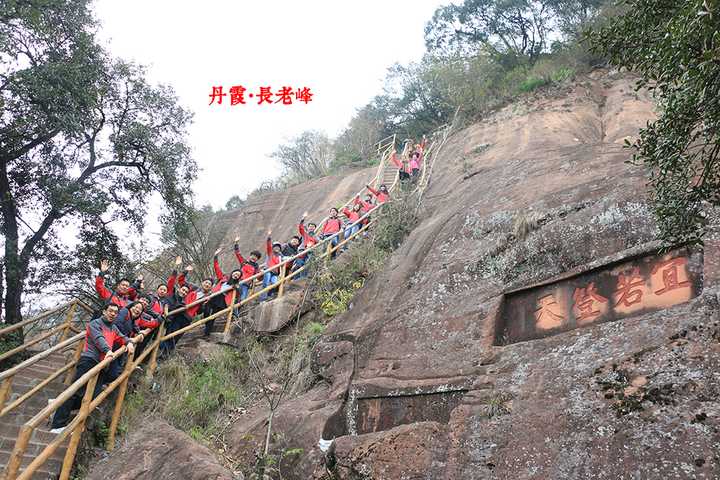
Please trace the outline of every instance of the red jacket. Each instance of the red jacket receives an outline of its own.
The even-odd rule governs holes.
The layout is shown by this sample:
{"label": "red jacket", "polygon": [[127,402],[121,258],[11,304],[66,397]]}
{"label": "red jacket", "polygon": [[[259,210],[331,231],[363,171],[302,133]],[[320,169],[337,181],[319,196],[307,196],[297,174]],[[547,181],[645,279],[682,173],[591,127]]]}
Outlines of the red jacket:
{"label": "red jacket", "polygon": [[237,259],[241,266],[242,274],[242,279],[245,280],[253,276],[258,273],[259,269],[258,264],[245,259],[242,255],[239,249],[239,245],[235,245],[234,250],[235,255]]}
{"label": "red jacket", "polygon": [[135,324],[139,331],[149,328],[154,329],[160,325],[160,321],[143,312],[138,319],[135,320]]}
{"label": "red jacket", "polygon": [[[266,262],[267,268],[269,269],[277,265],[282,262],[281,255],[276,254],[273,252],[272,245],[271,237],[267,237],[266,244],[267,261]],[[275,268],[274,274],[279,274],[279,270]]]}
{"label": "red jacket", "polygon": [[355,224],[359,219],[361,215],[360,214],[360,213],[353,210],[350,210],[346,208],[342,208],[342,212],[349,220],[351,224]]}
{"label": "red jacket", "polygon": [[373,210],[376,206],[374,204],[366,202],[362,200],[358,197],[356,197],[355,201],[354,199],[354,204],[358,204],[362,205],[360,210],[363,215]]}
{"label": "red jacket", "polygon": [[298,231],[300,235],[303,240],[303,245],[306,250],[318,243],[318,241],[316,237],[305,230],[304,224],[305,223],[301,221],[298,225]]}
{"label": "red jacket", "polygon": [[[212,292],[214,293],[221,290],[223,284],[230,280],[229,276],[225,275],[221,269],[219,263],[217,256],[215,256],[213,260],[213,265],[215,273],[218,279],[216,283],[213,287]],[[224,294],[226,306],[230,306],[232,302],[232,293],[233,289],[231,288]]]}
{"label": "red jacket", "polygon": [[340,231],[342,227],[342,224],[339,218],[328,218],[325,222],[323,226],[322,234],[327,236],[332,235]]}
{"label": "red jacket", "polygon": [[389,194],[384,193],[376,190],[371,187],[368,186],[368,190],[376,197],[379,204],[385,203],[389,198]]}
{"label": "red jacket", "polygon": [[127,306],[130,302],[136,298],[137,293],[134,287],[130,287],[126,295],[121,295],[114,291],[112,291],[105,287],[105,280],[102,273],[96,277],[95,286],[96,291],[102,300],[106,302],[108,301],[116,305],[120,308]]}
{"label": "red jacket", "polygon": [[418,170],[420,169],[421,159],[421,155],[418,155],[417,158],[413,155],[410,159],[409,164],[409,166],[411,170]]}
{"label": "red jacket", "polygon": [[167,282],[167,286],[168,294],[171,295],[175,286],[177,275],[177,271],[174,269],[171,274],[168,278]]}
{"label": "red jacket", "polygon": [[394,153],[391,156],[391,160],[399,169],[404,171],[409,174],[411,171],[410,166],[406,164],[404,166],[403,163],[397,157],[396,152],[392,152]]}
{"label": "red jacket", "polygon": [[103,360],[108,352],[112,350],[114,346],[122,346],[126,344],[129,339],[121,333],[117,326],[112,323],[107,322],[102,316],[91,321],[87,324],[84,348],[81,356],[89,357],[99,362]]}

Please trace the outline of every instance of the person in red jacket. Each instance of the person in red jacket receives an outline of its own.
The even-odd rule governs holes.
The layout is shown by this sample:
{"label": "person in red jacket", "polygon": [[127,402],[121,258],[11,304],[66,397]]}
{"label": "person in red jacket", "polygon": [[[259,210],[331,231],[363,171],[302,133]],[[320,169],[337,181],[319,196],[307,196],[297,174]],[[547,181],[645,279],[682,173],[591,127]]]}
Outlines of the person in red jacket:
{"label": "person in red jacket", "polygon": [[[266,264],[266,271],[263,277],[263,289],[278,282],[280,273],[279,267],[277,267],[282,261],[282,244],[278,242],[272,242],[271,237],[271,230],[268,230],[266,242],[266,251],[267,255]],[[275,293],[276,289],[272,289],[260,295],[260,300],[263,301]]]}
{"label": "person in red jacket", "polygon": [[[331,208],[329,217],[321,225],[320,232],[320,238],[324,240],[331,237],[331,242],[334,248],[339,243],[340,239],[339,233],[342,231],[342,223],[338,216],[338,208]],[[332,258],[336,256],[336,251],[333,251]]]}
{"label": "person in red jacket", "polygon": [[244,258],[240,251],[239,244],[240,237],[235,237],[234,250],[235,255],[241,267],[242,277],[240,300],[244,300],[248,295],[251,287],[251,283],[255,280],[247,280],[259,272],[259,267],[258,262],[262,256],[261,253],[255,250],[251,251],[248,258]]}
{"label": "person in red jacket", "polygon": [[[316,224],[311,222],[307,224],[307,229],[305,226],[305,220],[309,212],[304,212],[302,217],[298,225],[298,229],[299,237],[301,241],[297,251],[302,252],[307,250],[308,252],[300,256],[294,261],[293,270],[301,269],[312,257],[314,251],[308,251],[312,249],[319,241],[316,235]],[[307,276],[309,270],[305,269],[295,276],[295,278],[299,279]]]}
{"label": "person in red jacket", "polygon": [[385,184],[381,184],[379,187],[379,191],[374,189],[368,185],[366,187],[370,193],[376,197],[378,204],[382,204],[388,201],[390,196]]}
{"label": "person in red jacket", "polygon": [[[76,368],[73,382],[79,379],[99,363],[106,358],[114,358],[113,346],[119,346],[128,345],[127,352],[134,353],[134,346],[128,337],[124,336],[114,324],[120,307],[109,301],[104,306],[100,317],[96,318],[89,322],[86,328],[85,344]],[[63,403],[55,413],[52,420],[51,433],[61,433],[70,420],[72,411],[80,407],[85,393],[85,387],[81,387],[73,396]],[[107,369],[104,369],[100,374],[95,386],[93,397],[99,394],[106,379]]]}
{"label": "person in red jacket", "polygon": [[372,195],[368,193],[365,197],[365,200],[361,200],[359,196],[354,199],[354,204],[360,204],[360,211],[361,215],[365,217],[362,222],[363,226],[369,224],[370,220],[370,215],[366,216],[365,215],[371,212],[377,206],[372,203]]}
{"label": "person in red jacket", "polygon": [[[199,287],[191,283],[187,279],[193,270],[192,266],[188,266],[183,274],[177,279],[180,285],[189,289],[184,298],[183,304],[188,305],[198,302],[196,305],[190,306],[187,310],[188,316],[193,317],[199,313],[206,318],[226,308],[225,300],[223,294],[213,295],[223,289],[224,283],[222,280],[214,282],[212,278],[204,278]],[[212,331],[216,319],[212,319],[204,324],[204,336],[208,337]],[[197,301],[204,299],[204,301],[199,302]]]}
{"label": "person in red jacket", "polygon": [[142,342],[137,345],[135,358],[137,358],[144,350],[156,337],[158,328],[164,320],[163,313],[157,314],[151,307],[154,301],[157,301],[150,295],[144,295],[139,297],[139,302],[144,306],[143,311],[139,318],[135,319],[135,330],[138,332],[142,331],[146,329],[151,329],[150,333],[146,335]]}
{"label": "person in red jacket", "polygon": [[410,158],[409,166],[411,170],[411,174],[413,178],[417,178],[421,167],[421,164],[426,143],[426,137],[423,137],[422,142],[415,145],[415,149]]}
{"label": "person in red jacket", "polygon": [[416,151],[412,155],[409,162],[409,166],[411,170],[411,175],[414,179],[418,176],[420,169],[421,153]]}
{"label": "person in red jacket", "polygon": [[399,159],[396,153],[397,152],[393,152],[390,159],[398,168],[399,176],[401,181],[403,182],[409,179],[411,172],[410,167],[406,158]]}
{"label": "person in red jacket", "polygon": [[[354,203],[352,210],[343,207],[342,212],[348,220],[348,224],[345,230],[345,239],[349,238],[360,230],[361,226],[359,220],[362,215],[361,212],[361,203]],[[359,197],[356,197],[355,201],[359,201]]]}
{"label": "person in red jacket", "polygon": [[139,285],[142,280],[142,276],[138,276],[138,278],[132,286],[130,280],[126,278],[121,278],[118,282],[114,291],[109,290],[105,285],[105,277],[106,273],[109,268],[109,264],[108,260],[102,260],[100,264],[100,270],[95,280],[95,288],[100,298],[104,302],[110,302],[116,304],[120,308],[127,306],[128,303],[136,298]]}
{"label": "person in red jacket", "polygon": [[302,217],[298,225],[298,232],[302,240],[301,245],[305,250],[311,249],[314,245],[318,243],[318,239],[316,235],[316,229],[317,227],[315,223],[309,222],[306,229],[305,224],[305,220],[308,214],[309,213],[305,212]]}
{"label": "person in red jacket", "polygon": [[213,259],[213,265],[216,276],[218,280],[216,285],[220,285],[219,289],[225,290],[224,299],[225,297],[226,306],[230,306],[232,299],[232,293],[233,289],[237,289],[235,303],[238,303],[238,296],[241,292],[239,291],[243,274],[242,269],[237,268],[232,270],[229,275],[224,274],[219,263],[218,256],[222,250],[222,246],[215,251]]}
{"label": "person in red jacket", "polygon": [[[169,303],[169,293],[171,296],[174,292],[177,279],[177,268],[182,264],[182,259],[179,255],[175,260],[175,265],[166,283],[161,283],[157,285],[155,295],[148,295],[144,297],[150,302],[146,306],[146,312],[152,312],[153,315],[158,316],[165,314],[165,308]],[[143,300],[141,296],[139,300]]]}

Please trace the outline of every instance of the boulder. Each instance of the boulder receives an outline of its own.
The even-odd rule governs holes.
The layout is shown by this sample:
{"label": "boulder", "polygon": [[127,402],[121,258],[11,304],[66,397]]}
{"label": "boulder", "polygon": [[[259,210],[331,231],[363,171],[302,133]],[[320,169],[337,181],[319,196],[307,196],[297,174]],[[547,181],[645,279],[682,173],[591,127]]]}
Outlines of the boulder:
{"label": "boulder", "polygon": [[178,430],[162,420],[155,419],[145,423],[129,435],[123,442],[122,446],[94,465],[86,477],[87,480],[103,480],[110,478],[121,480],[168,480],[172,479],[183,480],[234,480],[232,472],[222,465],[218,461],[210,450],[196,442],[186,434]]}

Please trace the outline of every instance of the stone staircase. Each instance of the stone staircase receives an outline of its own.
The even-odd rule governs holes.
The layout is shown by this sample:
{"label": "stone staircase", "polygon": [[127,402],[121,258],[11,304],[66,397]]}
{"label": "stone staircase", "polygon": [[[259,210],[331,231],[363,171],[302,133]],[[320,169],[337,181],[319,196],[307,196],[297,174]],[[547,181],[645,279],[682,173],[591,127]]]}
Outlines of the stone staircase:
{"label": "stone staircase", "polygon": [[[63,373],[15,410],[0,418],[0,472],[4,471],[12,452],[21,426],[41,410],[48,405],[48,400],[57,396],[65,389]],[[12,386],[12,394],[7,403],[7,405],[28,391],[66,363],[66,358],[64,354],[58,352],[50,355],[34,364],[15,376]],[[55,434],[49,432],[49,424],[35,430],[23,459],[21,471],[50,443],[56,438]],[[66,448],[67,440],[32,477],[33,480],[48,480],[57,478],[61,469],[62,463]],[[33,355],[39,351],[29,351]]]}

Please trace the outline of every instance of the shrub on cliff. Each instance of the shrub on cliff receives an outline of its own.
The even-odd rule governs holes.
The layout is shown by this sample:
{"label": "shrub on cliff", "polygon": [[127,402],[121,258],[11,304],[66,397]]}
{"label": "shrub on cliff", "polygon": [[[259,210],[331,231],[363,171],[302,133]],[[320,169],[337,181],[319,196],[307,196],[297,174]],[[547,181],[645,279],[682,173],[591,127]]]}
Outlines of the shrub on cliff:
{"label": "shrub on cliff", "polygon": [[703,0],[658,0],[622,0],[624,11],[602,27],[589,31],[589,38],[595,51],[609,57],[611,63],[640,73],[643,77],[637,86],[652,89],[659,103],[659,118],[640,131],[640,137],[632,146],[636,149],[635,160],[649,168],[649,182],[663,239],[672,244],[687,241],[700,242],[707,228],[705,205],[720,206],[720,3]]}
{"label": "shrub on cliff", "polygon": [[384,266],[390,254],[398,248],[417,223],[418,219],[416,214],[417,194],[410,192],[398,192],[392,201],[384,206],[381,211],[374,215],[368,237],[360,239],[335,261],[328,264],[318,264],[315,268],[319,268],[313,286],[313,299],[326,315],[334,316],[347,310],[356,290],[362,287],[366,279]]}

